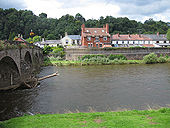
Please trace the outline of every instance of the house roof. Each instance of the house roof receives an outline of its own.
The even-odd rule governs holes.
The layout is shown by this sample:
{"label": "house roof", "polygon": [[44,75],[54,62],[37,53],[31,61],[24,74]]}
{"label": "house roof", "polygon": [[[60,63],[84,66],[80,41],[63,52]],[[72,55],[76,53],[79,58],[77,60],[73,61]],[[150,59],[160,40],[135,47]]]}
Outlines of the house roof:
{"label": "house roof", "polygon": [[26,40],[25,40],[21,37],[19,37],[15,39],[15,41],[26,42]]}
{"label": "house roof", "polygon": [[43,42],[40,42],[40,44],[59,44],[63,43],[59,40],[47,40]]}
{"label": "house roof", "polygon": [[156,47],[152,44],[142,44],[142,46],[147,47]]}
{"label": "house roof", "polygon": [[79,35],[69,35],[67,36],[73,40],[80,40],[81,38],[81,36]]}
{"label": "house roof", "polygon": [[168,41],[165,34],[143,34],[141,35],[149,38],[154,41]]}
{"label": "house roof", "polygon": [[85,31],[81,34],[84,36],[110,36],[110,34],[106,32],[106,28],[85,28]]}
{"label": "house roof", "polygon": [[116,40],[125,41],[125,40],[129,41],[133,40],[131,41],[140,40],[149,40],[147,41],[151,40],[151,39],[145,36],[136,34],[137,35],[132,34],[132,35],[129,34],[125,35],[121,35],[117,34],[112,36],[112,40]]}

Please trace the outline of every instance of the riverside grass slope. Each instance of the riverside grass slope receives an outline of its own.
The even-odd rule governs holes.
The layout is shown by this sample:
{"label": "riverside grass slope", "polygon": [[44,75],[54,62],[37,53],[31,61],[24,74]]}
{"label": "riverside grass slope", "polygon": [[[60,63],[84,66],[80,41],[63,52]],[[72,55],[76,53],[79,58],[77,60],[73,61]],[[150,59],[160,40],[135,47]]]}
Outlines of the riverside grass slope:
{"label": "riverside grass slope", "polygon": [[170,128],[170,108],[162,108],[158,110],[145,110],[141,111],[137,110],[128,111],[114,112],[106,112],[86,113],[79,113],[59,114],[51,114],[53,115],[48,114],[40,115],[40,114],[32,116],[26,116],[15,118],[2,122],[0,122],[0,128]]}

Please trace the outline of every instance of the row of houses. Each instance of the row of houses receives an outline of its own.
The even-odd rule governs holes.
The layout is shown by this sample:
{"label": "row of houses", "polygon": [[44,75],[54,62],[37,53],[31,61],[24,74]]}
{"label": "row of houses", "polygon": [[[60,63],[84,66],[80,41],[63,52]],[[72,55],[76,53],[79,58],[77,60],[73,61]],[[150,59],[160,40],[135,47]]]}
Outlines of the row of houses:
{"label": "row of houses", "polygon": [[66,31],[65,36],[59,40],[43,40],[40,42],[36,42],[35,44],[41,47],[43,47],[46,45],[53,46],[57,46],[61,45],[65,47],[94,47],[98,48],[111,47],[133,47],[137,46],[142,47],[166,47],[170,46],[170,41],[167,39],[165,34],[159,34],[159,32],[156,34],[126,34],[122,35],[118,33],[119,34],[110,35],[109,32],[109,25],[107,24],[105,25],[101,28],[86,28],[84,24],[81,27],[81,36],[79,35],[68,35]]}

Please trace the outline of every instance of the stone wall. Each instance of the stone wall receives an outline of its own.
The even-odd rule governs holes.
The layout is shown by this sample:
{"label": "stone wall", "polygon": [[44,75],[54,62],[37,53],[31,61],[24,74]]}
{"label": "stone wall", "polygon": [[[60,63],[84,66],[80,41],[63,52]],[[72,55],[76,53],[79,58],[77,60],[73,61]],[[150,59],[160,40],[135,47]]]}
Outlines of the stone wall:
{"label": "stone wall", "polygon": [[108,49],[92,48],[78,48],[80,49],[72,48],[67,48],[66,50],[65,48],[66,56],[66,60],[78,60],[78,58],[84,55],[91,54],[101,54],[105,55],[114,54],[122,54],[126,56],[128,58],[126,59],[137,60],[143,59],[143,55],[144,56],[150,53],[154,53],[158,55],[158,56],[162,54],[163,55],[169,55],[170,57],[170,48],[124,48],[112,49]]}

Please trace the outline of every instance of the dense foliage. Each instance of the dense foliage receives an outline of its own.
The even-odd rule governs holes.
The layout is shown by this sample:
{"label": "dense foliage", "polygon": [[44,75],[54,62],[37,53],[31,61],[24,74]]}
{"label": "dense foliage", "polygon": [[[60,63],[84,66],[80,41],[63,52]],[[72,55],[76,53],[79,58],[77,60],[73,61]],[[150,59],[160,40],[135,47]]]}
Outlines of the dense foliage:
{"label": "dense foliage", "polygon": [[5,9],[5,10],[0,8],[0,40],[4,40],[8,39],[11,40],[18,34],[22,34],[25,39],[29,38],[31,30],[36,34],[34,35],[38,35],[47,39],[59,39],[61,35],[63,37],[65,32],[68,32],[68,34],[81,34],[81,26],[84,22],[87,27],[103,27],[104,24],[108,23],[110,28],[109,30],[111,34],[116,33],[124,34],[131,33],[129,34],[142,33],[153,33],[160,32],[160,34],[166,34],[168,29],[168,24],[162,21],[155,21],[152,19],[146,20],[144,23],[138,22],[134,20],[130,20],[126,17],[122,18],[115,18],[111,16],[101,17],[98,20],[94,19],[89,19],[87,20],[80,14],[79,13],[74,16],[69,15],[65,15],[58,19],[51,18],[47,18],[47,14],[43,13],[39,14],[39,16],[36,16],[32,11],[26,10],[17,10],[12,8],[10,9]]}
{"label": "dense foliage", "polygon": [[167,38],[170,42],[170,29],[169,28],[167,34]]}
{"label": "dense foliage", "polygon": [[64,47],[62,46],[55,47],[45,46],[43,49],[43,54],[47,56],[49,56],[58,60],[59,59],[60,60],[65,58],[65,54]]}
{"label": "dense foliage", "polygon": [[165,63],[169,60],[169,56],[165,56],[165,57],[161,55],[162,56],[158,57],[157,56],[155,53],[151,53],[143,57],[143,59],[144,63],[148,64],[161,63]]}

